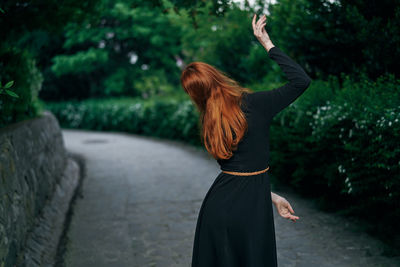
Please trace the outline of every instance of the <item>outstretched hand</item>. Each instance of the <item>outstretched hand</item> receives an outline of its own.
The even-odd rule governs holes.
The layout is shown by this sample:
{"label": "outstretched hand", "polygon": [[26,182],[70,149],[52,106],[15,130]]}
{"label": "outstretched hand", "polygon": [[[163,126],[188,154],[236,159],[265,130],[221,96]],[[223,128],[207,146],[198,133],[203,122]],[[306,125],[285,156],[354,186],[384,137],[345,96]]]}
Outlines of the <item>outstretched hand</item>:
{"label": "outstretched hand", "polygon": [[264,27],[266,24],[266,16],[265,14],[256,22],[257,15],[255,14],[254,14],[252,22],[253,30],[254,34],[261,44],[269,50],[269,48],[273,47],[273,45],[271,40],[267,32]]}
{"label": "outstretched hand", "polygon": [[276,207],[279,214],[284,218],[292,220],[294,222],[296,222],[297,219],[299,219],[299,217],[291,214],[292,212],[294,215],[294,211],[290,204],[286,199],[282,197],[278,197],[274,203]]}

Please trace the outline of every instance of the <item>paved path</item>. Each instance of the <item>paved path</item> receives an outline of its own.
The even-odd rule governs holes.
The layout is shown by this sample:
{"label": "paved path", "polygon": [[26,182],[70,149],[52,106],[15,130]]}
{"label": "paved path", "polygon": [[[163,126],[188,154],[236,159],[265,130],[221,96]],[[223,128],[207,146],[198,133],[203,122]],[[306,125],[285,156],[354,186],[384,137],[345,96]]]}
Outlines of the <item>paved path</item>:
{"label": "paved path", "polygon": [[[160,141],[156,139],[121,133],[109,133],[69,130],[62,130],[68,151],[81,154],[86,160],[87,174],[83,181],[82,197],[77,199],[67,237],[66,266],[75,267],[129,266],[136,267],[158,266],[162,267],[177,266],[186,267],[190,266],[195,225],[201,203],[208,189],[219,172],[219,165],[203,151],[172,141]],[[288,199],[300,219],[295,223],[280,217],[274,208],[279,266],[316,266],[320,267],[331,266],[400,266],[400,261],[380,256],[382,251],[380,243],[363,233],[358,233],[347,221],[319,211],[313,207],[310,201],[304,200],[291,191],[278,192],[272,187],[274,191]]]}

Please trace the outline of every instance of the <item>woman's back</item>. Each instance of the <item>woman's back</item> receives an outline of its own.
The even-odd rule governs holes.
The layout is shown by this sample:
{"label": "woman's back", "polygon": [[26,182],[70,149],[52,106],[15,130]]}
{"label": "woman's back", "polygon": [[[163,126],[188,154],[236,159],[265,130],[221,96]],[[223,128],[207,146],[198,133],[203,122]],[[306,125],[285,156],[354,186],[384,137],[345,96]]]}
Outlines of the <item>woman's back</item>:
{"label": "woman's back", "polygon": [[269,163],[269,129],[270,123],[274,116],[298,98],[308,87],[311,81],[310,77],[306,74],[299,64],[294,61],[281,50],[275,46],[268,51],[269,57],[277,62],[288,78],[289,82],[282,86],[273,90],[267,91],[260,91],[252,93],[245,93],[243,97],[242,109],[246,115],[248,126],[248,130],[230,159],[222,160],[217,160],[220,165],[221,170],[243,172],[252,172],[265,169]]}

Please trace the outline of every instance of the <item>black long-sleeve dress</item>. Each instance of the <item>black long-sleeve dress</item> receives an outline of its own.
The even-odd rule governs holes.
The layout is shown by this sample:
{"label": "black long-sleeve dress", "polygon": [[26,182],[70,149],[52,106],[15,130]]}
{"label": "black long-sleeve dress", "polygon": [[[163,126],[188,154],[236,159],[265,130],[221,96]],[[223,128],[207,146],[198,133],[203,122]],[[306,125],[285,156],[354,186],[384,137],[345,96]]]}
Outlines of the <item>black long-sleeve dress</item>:
{"label": "black long-sleeve dress", "polygon": [[[207,193],[200,209],[196,227],[192,259],[192,267],[277,267],[277,259],[273,209],[268,171],[263,173],[249,176],[241,176],[220,172]],[[244,94],[242,108],[246,116],[248,124],[248,130],[231,158],[226,160],[217,160],[222,170],[241,172],[253,172],[265,169],[269,164],[269,126],[273,117],[299,97],[309,86],[311,79],[300,66],[275,45],[268,52],[269,57],[278,63],[288,79],[288,83],[276,89]]]}

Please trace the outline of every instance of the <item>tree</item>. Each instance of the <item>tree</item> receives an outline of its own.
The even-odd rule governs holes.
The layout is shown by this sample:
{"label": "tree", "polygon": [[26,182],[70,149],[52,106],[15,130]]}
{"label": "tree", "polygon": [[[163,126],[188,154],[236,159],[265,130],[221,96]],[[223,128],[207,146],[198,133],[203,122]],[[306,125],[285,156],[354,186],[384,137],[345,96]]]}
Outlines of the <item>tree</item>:
{"label": "tree", "polygon": [[[79,24],[73,23],[68,24],[65,29],[64,52],[54,57],[51,70],[59,78],[55,85],[62,91],[64,96],[76,96],[80,97],[103,96],[138,95],[143,88],[135,88],[138,81],[154,72],[164,76],[163,81],[176,83],[179,75],[179,69],[176,63],[175,55],[179,53],[180,29],[170,23],[170,16],[177,16],[173,13],[162,14],[160,10],[140,6],[133,8],[125,1],[104,1],[104,10],[97,20],[85,23],[83,27]],[[168,69],[168,73],[159,71]]]}
{"label": "tree", "polygon": [[344,73],[356,75],[364,71],[373,79],[385,73],[392,73],[399,74],[400,40],[400,9],[399,0],[385,0],[381,1],[371,0],[367,1],[349,0],[332,1],[324,0],[301,0],[297,1],[283,0],[278,0],[276,4],[270,6],[271,18],[270,22],[271,34],[276,38],[277,43],[292,53],[307,69],[313,76],[325,79],[330,75],[338,75]]}

